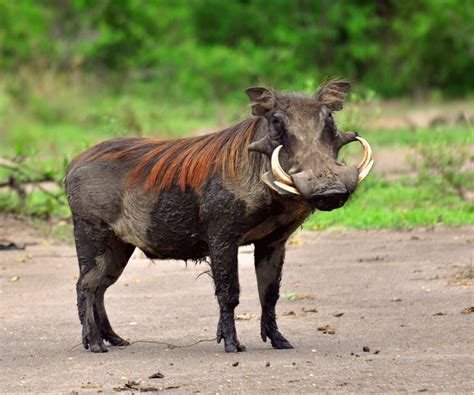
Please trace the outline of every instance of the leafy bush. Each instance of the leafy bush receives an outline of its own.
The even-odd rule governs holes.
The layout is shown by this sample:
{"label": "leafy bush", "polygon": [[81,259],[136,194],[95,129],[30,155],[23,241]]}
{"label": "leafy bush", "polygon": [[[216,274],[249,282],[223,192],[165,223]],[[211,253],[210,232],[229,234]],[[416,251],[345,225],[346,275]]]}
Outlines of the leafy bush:
{"label": "leafy bush", "polygon": [[243,86],[262,81],[280,86],[302,88],[306,79],[320,80],[325,76],[341,75],[355,80],[385,96],[422,93],[427,90],[438,90],[448,95],[458,96],[471,93],[474,89],[474,3],[470,0],[437,0],[357,2],[334,0],[329,2],[305,0],[299,1],[273,0],[270,8],[265,0],[232,1],[204,0],[149,1],[145,0],[100,1],[91,0],[51,1],[24,0],[20,1],[0,0],[0,66],[14,73],[21,67],[34,67],[40,71],[49,68],[70,72],[85,71],[101,74],[104,78],[114,78],[114,85],[120,86],[136,79],[147,82],[154,81],[159,94],[180,99],[198,97],[213,99]]}
{"label": "leafy bush", "polygon": [[464,142],[458,143],[452,142],[448,144],[444,135],[445,131],[439,128],[432,131],[428,137],[425,135],[419,138],[416,148],[416,153],[413,159],[413,163],[418,175],[418,180],[420,184],[430,183],[435,185],[445,193],[454,193],[458,195],[461,200],[467,200],[467,191],[474,192],[474,172],[469,167],[469,163],[474,160],[469,148],[469,144],[472,144],[472,133],[464,138]]}

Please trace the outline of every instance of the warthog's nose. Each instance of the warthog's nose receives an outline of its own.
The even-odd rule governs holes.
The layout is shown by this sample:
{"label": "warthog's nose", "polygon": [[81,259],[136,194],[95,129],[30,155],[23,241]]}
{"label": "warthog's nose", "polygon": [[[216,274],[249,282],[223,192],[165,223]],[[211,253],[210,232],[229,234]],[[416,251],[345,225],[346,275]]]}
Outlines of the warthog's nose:
{"label": "warthog's nose", "polygon": [[330,188],[319,194],[315,194],[311,200],[318,209],[324,211],[329,211],[343,206],[349,197],[351,195],[341,183],[340,185],[331,186]]}
{"label": "warthog's nose", "polygon": [[301,194],[303,198],[309,201],[317,208],[321,210],[331,210],[343,206],[350,195],[350,193],[341,181],[333,181],[329,183],[325,183],[315,177],[313,172],[310,170],[297,173],[291,176],[295,186]]}
{"label": "warthog's nose", "polygon": [[341,194],[347,193],[347,190],[342,182],[336,181],[328,182],[315,176],[312,170],[305,170],[307,171],[302,171],[295,174],[291,175],[292,180],[295,186],[305,199],[310,199],[316,197],[320,197]]}

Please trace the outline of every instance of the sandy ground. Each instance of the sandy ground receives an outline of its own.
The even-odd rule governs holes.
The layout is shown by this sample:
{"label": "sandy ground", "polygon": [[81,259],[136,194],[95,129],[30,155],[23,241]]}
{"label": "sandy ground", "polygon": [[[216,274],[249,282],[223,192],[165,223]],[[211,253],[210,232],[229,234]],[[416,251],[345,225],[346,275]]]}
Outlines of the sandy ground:
{"label": "sandy ground", "polygon": [[[278,305],[280,329],[294,345],[294,350],[275,350],[261,341],[259,334],[259,307],[251,248],[242,249],[240,257],[241,303],[237,309],[240,340],[248,347],[245,353],[225,354],[221,345],[209,340],[185,347],[195,342],[214,338],[218,315],[211,279],[206,275],[199,276],[208,266],[165,261],[152,262],[136,254],[119,280],[106,294],[106,304],[114,329],[133,343],[127,348],[110,348],[106,354],[93,354],[80,347],[80,329],[75,306],[76,257],[73,247],[42,239],[32,229],[7,217],[0,217],[0,236],[14,241],[36,243],[18,251],[0,251],[0,392],[61,392],[166,391],[180,393],[260,393],[264,392],[301,393],[329,391],[380,392],[393,391],[474,392],[474,314],[464,309],[474,306],[472,280],[473,227],[404,231],[347,231],[335,233],[299,233],[289,247],[282,284],[282,297]],[[317,329],[328,325],[336,331],[327,335]],[[164,378],[150,379],[151,374],[160,372]]]}

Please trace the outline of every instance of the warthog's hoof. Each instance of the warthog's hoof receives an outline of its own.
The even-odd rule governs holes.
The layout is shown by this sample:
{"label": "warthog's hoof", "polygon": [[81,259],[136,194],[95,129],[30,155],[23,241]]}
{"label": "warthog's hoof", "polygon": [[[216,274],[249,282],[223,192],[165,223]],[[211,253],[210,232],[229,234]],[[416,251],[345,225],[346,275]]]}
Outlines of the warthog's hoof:
{"label": "warthog's hoof", "polygon": [[289,341],[276,329],[274,328],[268,329],[264,326],[262,329],[261,336],[263,341],[266,342],[268,337],[270,339],[272,347],[276,349],[292,349],[293,347]]}
{"label": "warthog's hoof", "polygon": [[271,341],[272,347],[276,349],[293,349],[293,347],[286,339],[282,338],[277,338],[279,339],[273,340]]}
{"label": "warthog's hoof", "polygon": [[101,340],[100,342],[90,345],[90,351],[94,353],[103,353],[108,352],[107,348],[103,342]]}
{"label": "warthog's hoof", "polygon": [[131,344],[126,340],[118,336],[106,336],[108,337],[104,337],[104,340],[108,341],[112,346],[127,346]]}
{"label": "warthog's hoof", "polygon": [[225,344],[225,351],[228,353],[233,353],[242,352],[246,351],[246,347],[240,343],[234,344],[235,343]]}

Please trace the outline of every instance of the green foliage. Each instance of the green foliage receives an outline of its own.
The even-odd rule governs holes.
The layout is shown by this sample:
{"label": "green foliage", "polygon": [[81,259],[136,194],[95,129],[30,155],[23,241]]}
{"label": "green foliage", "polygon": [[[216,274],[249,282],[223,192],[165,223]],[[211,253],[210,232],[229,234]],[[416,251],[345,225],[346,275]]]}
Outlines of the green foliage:
{"label": "green foliage", "polygon": [[119,86],[138,80],[152,84],[156,93],[167,98],[190,100],[196,98],[217,99],[245,86],[259,82],[301,89],[308,79],[319,81],[326,76],[340,75],[358,81],[362,85],[387,96],[438,90],[445,94],[457,96],[472,93],[474,86],[474,23],[474,3],[470,0],[429,0],[405,1],[381,0],[377,2],[334,0],[328,2],[307,0],[296,1],[274,0],[270,5],[265,0],[229,1],[212,0],[176,1],[123,0],[119,1],[93,0],[48,1],[26,0],[17,1],[0,0],[0,67],[15,74],[19,68],[32,67],[41,71],[47,67],[68,72],[86,71],[98,74]]}
{"label": "green foliage", "polygon": [[422,183],[430,182],[432,183],[437,182],[439,187],[458,194],[461,199],[466,200],[466,191],[474,191],[474,171],[465,168],[474,158],[470,151],[469,144],[473,143],[474,137],[472,133],[465,135],[461,144],[447,144],[444,134],[444,130],[440,129],[436,129],[430,133],[429,137],[423,136],[417,141],[416,155],[413,161],[418,174],[419,182]]}
{"label": "green foliage", "polygon": [[415,147],[413,162],[416,172],[416,178],[407,178],[389,182],[378,178],[372,174],[365,180],[353,198],[342,208],[329,213],[317,212],[305,223],[305,227],[316,230],[342,228],[409,228],[419,226],[474,224],[474,203],[466,195],[474,192],[474,174],[467,166],[472,159],[469,149],[473,142],[474,137],[470,131],[457,128],[424,129],[407,133],[400,131],[392,131],[380,140],[380,133],[366,133],[367,138],[371,141],[373,147],[386,144],[390,146],[405,144],[410,147]]}
{"label": "green foliage", "polygon": [[447,194],[437,182],[427,182],[420,184],[419,180],[404,180],[389,182],[378,179],[371,175],[365,180],[360,189],[344,207],[331,212],[317,212],[310,217],[304,226],[309,229],[316,230],[348,228],[364,229],[371,228],[411,228],[419,226],[451,225],[474,224],[474,205],[463,200],[455,194]]}

